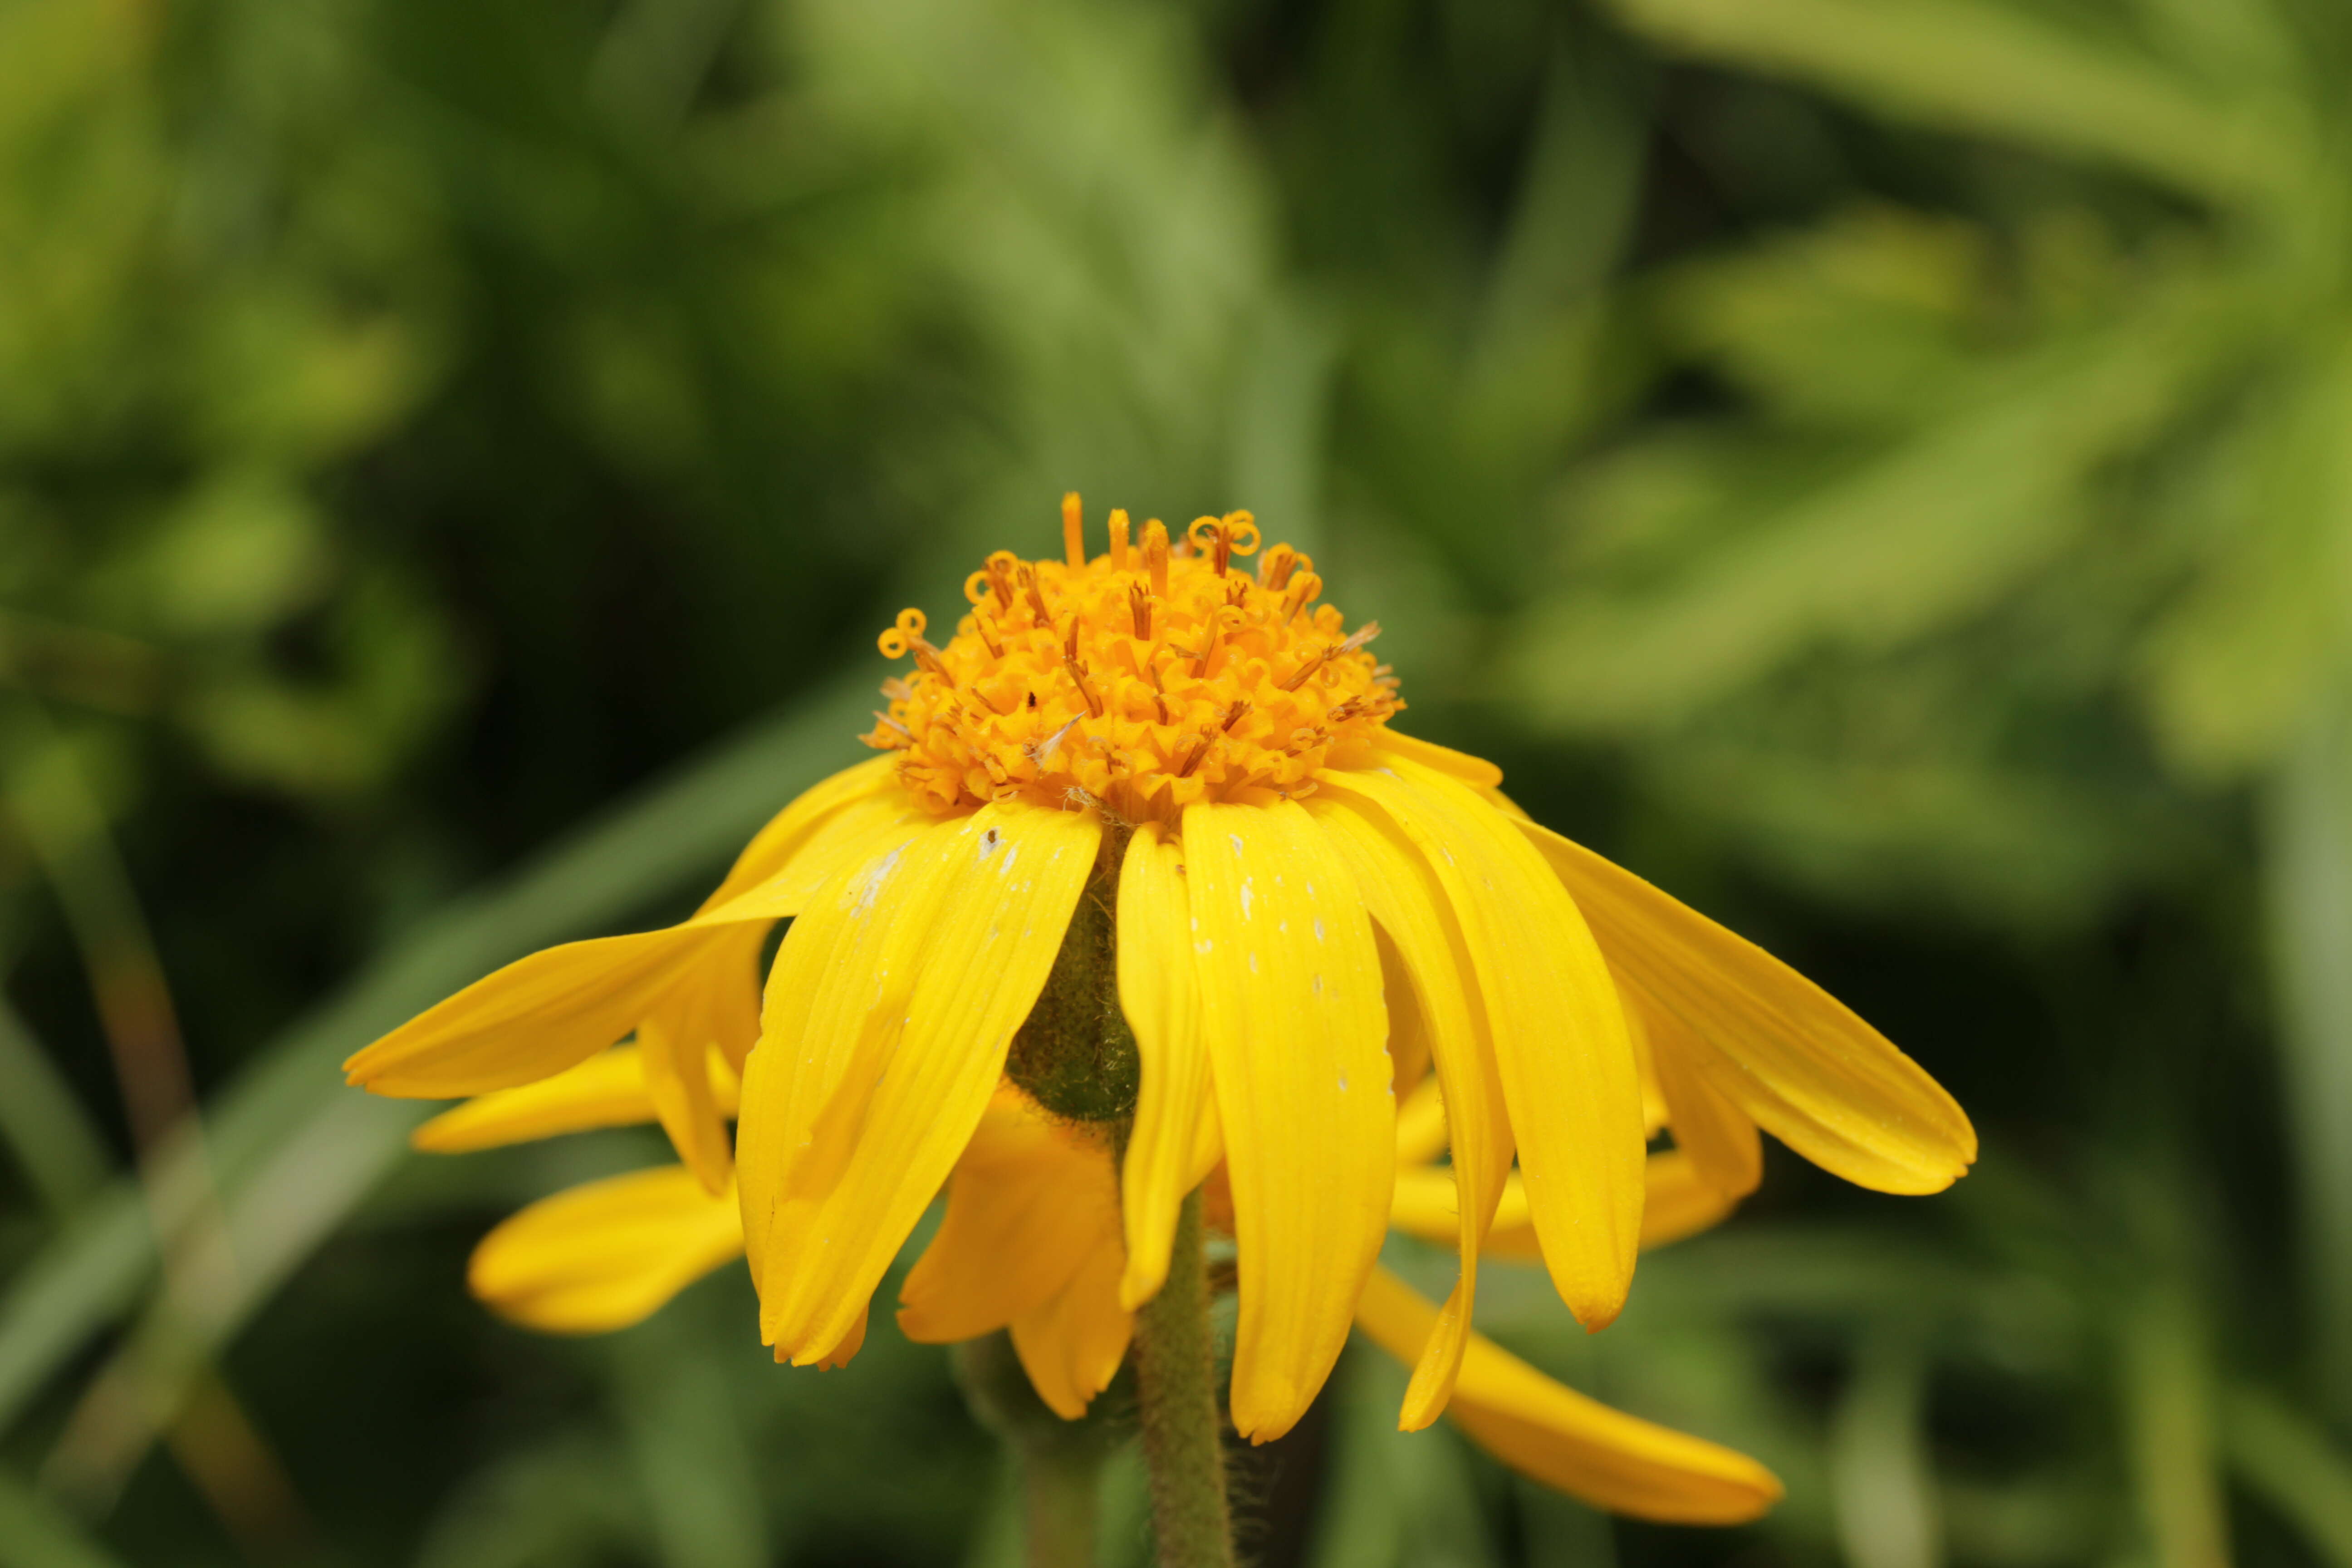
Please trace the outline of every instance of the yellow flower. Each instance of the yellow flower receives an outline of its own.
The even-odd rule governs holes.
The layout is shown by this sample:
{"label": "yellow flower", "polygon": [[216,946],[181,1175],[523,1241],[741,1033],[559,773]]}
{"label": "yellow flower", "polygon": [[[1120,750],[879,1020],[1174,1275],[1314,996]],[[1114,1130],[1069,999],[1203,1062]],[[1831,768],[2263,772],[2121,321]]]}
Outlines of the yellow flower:
{"label": "yellow flower", "polygon": [[[1180,547],[1153,521],[1131,545],[1125,513],[1112,513],[1110,551],[1088,560],[1068,497],[1062,562],[994,557],[965,584],[971,609],[942,647],[908,610],[881,644],[917,661],[867,740],[887,753],[818,784],[765,827],[698,915],[673,929],[551,949],[492,975],[353,1057],[350,1077],[383,1093],[452,1097],[530,1083],[583,1062],[633,1031],[661,1118],[708,1192],[726,1188],[725,1130],[701,1065],[710,1047],[744,1075],[734,1162],[764,1339],[799,1365],[845,1355],[887,1265],[973,1140],[1084,900],[1115,918],[1116,999],[1140,1066],[1120,1194],[1123,1309],[1149,1300],[1165,1277],[1178,1205],[1222,1156],[1231,1187],[1240,1304],[1229,1408],[1237,1429],[1261,1442],[1287,1431],[1318,1390],[1347,1335],[1387,1226],[1396,1167],[1391,1055],[1432,1061],[1445,1108],[1461,1277],[1419,1356],[1402,1418],[1409,1428],[1436,1418],[1465,1362],[1480,1247],[1504,1203],[1521,1204],[1545,1267],[1568,1308],[1591,1330],[1618,1314],[1633,1276],[1644,1203],[1643,1057],[1694,1183],[1727,1199],[1757,1182],[1759,1126],[1835,1173],[1893,1193],[1940,1190],[1974,1159],[1974,1132],[1952,1099],[1874,1029],[1770,956],[1516,810],[1491,765],[1396,732],[1396,684],[1327,605],[1307,558],[1276,545],[1247,574],[1258,531],[1245,513],[1197,521]],[[768,924],[789,916],[751,1049],[748,970]]]}
{"label": "yellow flower", "polygon": [[[1043,1114],[1013,1089],[999,1089],[951,1176],[942,1225],[903,1285],[898,1324],[910,1340],[944,1344],[1006,1329],[1039,1396],[1059,1415],[1075,1420],[1117,1373],[1128,1348],[1133,1316],[1119,1301],[1125,1254],[1114,1168],[1103,1140]],[[744,1249],[739,1206],[730,1194],[709,1194],[683,1166],[663,1165],[587,1184],[532,1204],[495,1228],[478,1247],[468,1273],[474,1291],[508,1319],[543,1331],[588,1334],[629,1327]],[[1473,1332],[1446,1414],[1485,1447],[1530,1477],[1617,1511],[1682,1523],[1730,1523],[1756,1517],[1781,1496],[1771,1473],[1738,1453],[1613,1410],[1559,1384]],[[471,1101],[419,1130],[420,1147],[454,1152],[655,1117],[636,1051],[621,1047],[550,1081]],[[1451,1178],[1429,1160],[1443,1149],[1435,1096],[1425,1089],[1401,1123],[1396,1203],[1402,1227],[1452,1240]],[[1418,1361],[1436,1325],[1436,1308],[1377,1266],[1356,1303],[1355,1322],[1367,1338],[1410,1365]],[[1694,1208],[1684,1155],[1650,1156],[1651,1206],[1643,1243],[1654,1246],[1717,1218],[1730,1205],[1709,1193]],[[1534,1257],[1525,1205],[1507,1201],[1490,1241],[1496,1250]],[[732,1084],[722,1068],[714,1073],[719,1103],[730,1102]]]}

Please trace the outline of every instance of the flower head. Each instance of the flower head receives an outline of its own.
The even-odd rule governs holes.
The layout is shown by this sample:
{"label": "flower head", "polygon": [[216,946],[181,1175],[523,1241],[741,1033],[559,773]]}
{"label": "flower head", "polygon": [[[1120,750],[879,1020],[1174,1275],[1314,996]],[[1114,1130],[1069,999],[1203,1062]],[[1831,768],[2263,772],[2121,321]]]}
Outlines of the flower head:
{"label": "flower head", "polygon": [[1349,634],[1336,607],[1317,604],[1322,586],[1308,557],[1277,543],[1248,572],[1261,533],[1248,512],[1198,518],[1177,546],[1157,519],[1130,544],[1127,514],[1111,513],[1109,552],[1085,558],[1074,495],[1066,499],[1066,560],[1026,562],[999,551],[964,584],[971,607],[943,648],[926,642],[924,612],[908,608],[878,640],[886,656],[915,658],[915,673],[886,689],[892,700],[866,743],[899,753],[898,779],[907,791],[945,811],[1018,799],[1051,807],[1096,803],[1123,821],[1174,821],[1185,805],[1265,790],[1287,798],[1308,795],[1333,748],[1375,741],[1384,721],[1402,708],[1394,679],[1362,649],[1379,631],[1376,623]]}
{"label": "flower head", "polygon": [[[651,1097],[707,1192],[724,1192],[730,1164],[708,1055],[742,1072],[733,1173],[764,1338],[795,1363],[830,1363],[855,1350],[872,1293],[919,1216],[983,1134],[1017,1036],[1075,1016],[1130,1045],[1135,1092],[1110,1110],[1120,1126],[1118,1310],[1150,1300],[1166,1276],[1179,1204],[1216,1170],[1229,1188],[1240,1297],[1229,1408],[1235,1426],[1259,1441],[1286,1431],[1321,1387],[1367,1289],[1397,1191],[1398,1088],[1432,1068],[1450,1161],[1459,1281],[1421,1346],[1402,1420],[1423,1426],[1444,1409],[1465,1364],[1481,1247],[1512,1205],[1564,1302],[1591,1330],[1623,1306],[1644,1224],[1646,1139],[1664,1123],[1693,1190],[1728,1205],[1759,1179],[1759,1126],[1835,1173],[1888,1192],[1937,1191],[1974,1159],[1974,1132],[1950,1096],[1872,1027],[1771,956],[1517,811],[1491,764],[1398,733],[1396,687],[1328,605],[1305,558],[1277,544],[1244,573],[1258,531],[1246,514],[1201,520],[1181,546],[1114,513],[1109,551],[1088,559],[1071,497],[1061,562],[994,557],[966,584],[972,610],[943,648],[908,611],[882,644],[917,659],[868,741],[887,753],[815,786],[763,829],[701,911],[677,927],[537,953],[467,990],[352,1058],[350,1076],[383,1092],[456,1096],[532,1082],[589,1059],[634,1031]],[[747,1055],[752,957],[768,925],[789,917]]]}

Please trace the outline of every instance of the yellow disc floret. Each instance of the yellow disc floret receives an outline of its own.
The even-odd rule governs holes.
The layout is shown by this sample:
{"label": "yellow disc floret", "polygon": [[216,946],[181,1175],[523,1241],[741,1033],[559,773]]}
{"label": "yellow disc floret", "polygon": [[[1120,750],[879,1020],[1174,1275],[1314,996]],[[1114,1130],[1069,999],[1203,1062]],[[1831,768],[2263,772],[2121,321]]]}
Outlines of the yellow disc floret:
{"label": "yellow disc floret", "polygon": [[1173,547],[1165,526],[1153,519],[1131,548],[1127,513],[1110,513],[1110,551],[1088,561],[1083,550],[1077,497],[1064,500],[1065,561],[1026,562],[999,551],[964,585],[972,608],[943,647],[925,640],[926,616],[911,607],[878,640],[887,657],[914,656],[916,670],[883,688],[891,703],[866,743],[903,753],[899,773],[907,788],[944,810],[1019,796],[1058,807],[1097,804],[1130,821],[1169,817],[1194,800],[1234,798],[1253,790],[1303,796],[1334,745],[1370,740],[1402,703],[1390,673],[1361,649],[1379,631],[1372,622],[1348,635],[1336,607],[1314,605],[1322,586],[1307,556],[1277,543],[1247,574],[1236,561],[1258,552],[1260,532],[1248,512],[1200,518]]}

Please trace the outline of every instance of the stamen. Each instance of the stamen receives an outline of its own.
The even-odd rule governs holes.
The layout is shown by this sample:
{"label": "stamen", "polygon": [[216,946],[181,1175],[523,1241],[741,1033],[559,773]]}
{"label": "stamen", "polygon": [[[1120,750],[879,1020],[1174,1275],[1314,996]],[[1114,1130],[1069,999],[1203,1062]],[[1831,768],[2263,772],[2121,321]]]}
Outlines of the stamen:
{"label": "stamen", "polygon": [[1037,575],[1033,568],[1024,563],[1018,570],[1018,580],[1035,617],[1035,624],[1040,626],[1049,626],[1052,623],[1052,617],[1043,596]]}
{"label": "stamen", "polygon": [[1151,598],[1141,584],[1138,582],[1129,584],[1129,593],[1134,635],[1139,639],[1149,640],[1152,635]]}
{"label": "stamen", "polygon": [[987,560],[986,566],[992,590],[1002,607],[1010,610],[1013,602],[1013,581],[1016,569],[1021,563],[1010,552],[1000,551],[992,553]]}
{"label": "stamen", "polygon": [[1360,649],[1376,638],[1381,634],[1381,628],[1377,619],[1365,623],[1341,643],[1338,651],[1341,653],[1351,653]]}
{"label": "stamen", "polygon": [[1176,775],[1180,778],[1189,777],[1205,757],[1211,748],[1220,737],[1220,731],[1207,731],[1200,736],[1196,744]]}
{"label": "stamen", "polygon": [[1165,524],[1157,519],[1147,521],[1142,537],[1142,550],[1153,597],[1164,600],[1168,597],[1170,565],[1170,542]]}
{"label": "stamen", "polygon": [[1335,650],[1328,645],[1309,657],[1282,685],[1281,689],[1287,691],[1295,691],[1332,657]]}
{"label": "stamen", "polygon": [[911,700],[914,695],[913,690],[903,679],[894,676],[886,679],[880,686],[881,694],[890,700],[896,702]]}
{"label": "stamen", "polygon": [[1084,668],[1078,658],[1078,647],[1080,625],[1078,618],[1074,616],[1069,624],[1063,658],[1064,664],[1086,702],[1090,715],[1100,718],[1106,710],[1104,705],[1087,681]]}
{"label": "stamen", "polygon": [[1164,687],[1155,662],[1147,662],[1145,671],[1154,689],[1154,702],[1159,722],[1164,726],[1171,721],[1166,703]]}
{"label": "stamen", "polygon": [[1123,509],[1113,509],[1109,515],[1108,525],[1110,537],[1109,563],[1112,571],[1125,571],[1129,569],[1129,513]]}
{"label": "stamen", "polygon": [[908,639],[919,665],[928,673],[933,676],[952,689],[958,685],[942,660],[940,650],[917,634]]}
{"label": "stamen", "polygon": [[1226,574],[1231,555],[1231,542],[1223,521],[1216,517],[1203,516],[1195,520],[1187,530],[1187,542],[1199,551],[1211,556],[1214,572],[1220,578]]}
{"label": "stamen", "polygon": [[1197,679],[1206,676],[1210,663],[1218,647],[1223,628],[1222,620],[1212,616],[1208,624],[1208,635],[1203,640],[1192,674]]}
{"label": "stamen", "polygon": [[1066,564],[1074,570],[1084,568],[1087,563],[1083,541],[1081,500],[1077,491],[1065,493],[1062,501],[1062,525]]}

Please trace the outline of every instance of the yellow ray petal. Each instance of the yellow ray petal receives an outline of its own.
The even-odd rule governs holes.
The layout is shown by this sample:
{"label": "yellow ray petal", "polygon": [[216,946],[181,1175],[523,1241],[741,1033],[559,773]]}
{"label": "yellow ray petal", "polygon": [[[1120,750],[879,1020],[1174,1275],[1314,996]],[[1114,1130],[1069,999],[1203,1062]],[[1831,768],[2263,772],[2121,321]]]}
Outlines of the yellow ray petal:
{"label": "yellow ray petal", "polygon": [[711,896],[691,923],[771,921],[796,916],[813,897],[842,875],[940,819],[895,785],[885,791],[851,799],[810,826],[800,837],[790,858],[766,878],[747,887],[720,889],[728,897]]}
{"label": "yellow ray petal", "polygon": [[714,1194],[729,1186],[732,1174],[731,1148],[708,1064],[714,1056],[733,1063],[744,1059],[757,1033],[758,961],[764,938],[764,925],[748,922],[717,933],[693,964],[639,1021],[636,1031],[646,1086],[660,1121],[682,1160]]}
{"label": "yellow ray petal", "polygon": [[[469,1152],[588,1130],[650,1122],[657,1118],[638,1047],[626,1045],[611,1048],[567,1070],[537,1082],[474,1098],[425,1122],[411,1134],[413,1148],[441,1153]],[[724,1059],[713,1055],[706,1063],[710,1096],[722,1117],[733,1117],[740,1086]]]}
{"label": "yellow ray petal", "polygon": [[1676,1149],[1652,1154],[1647,1163],[1647,1194],[1644,1210],[1642,1242],[1644,1250],[1661,1247],[1708,1229],[1727,1216],[1738,1205],[1740,1195],[1727,1193],[1711,1183],[1690,1154]]}
{"label": "yellow ray petal", "polygon": [[1589,1330],[1604,1327],[1622,1307],[1638,1250],[1644,1146],[1637,1071],[1622,1013],[1605,963],[1572,900],[1507,818],[1465,784],[1392,753],[1378,753],[1384,766],[1326,776],[1325,790],[1375,805],[1414,842],[1440,880],[1464,932],[1492,1032],[1495,1057],[1547,1268],[1564,1301]]}
{"label": "yellow ray petal", "polygon": [[1400,1102],[1396,1121],[1396,1157],[1400,1163],[1429,1163],[1446,1150],[1447,1144],[1446,1117],[1440,1081],[1434,1078],[1426,1078]]}
{"label": "yellow ray petal", "polygon": [[1656,1138],[1667,1124],[1668,1117],[1664,1092],[1659,1081],[1649,1035],[1648,1018],[1636,1005],[1636,1000],[1628,989],[1624,976],[1612,970],[1634,1055],[1640,1088],[1645,1140]]}
{"label": "yellow ray petal", "polygon": [[1381,955],[1382,993],[1389,1013],[1389,1053],[1391,1057],[1393,1091],[1400,1104],[1400,1113],[1431,1080],[1429,1075],[1433,1061],[1429,1032],[1414,997],[1411,976],[1394,942],[1376,923],[1374,935]]}
{"label": "yellow ray petal", "polygon": [[[1053,810],[1016,802],[992,804],[928,830],[907,848],[908,885],[871,906],[882,889],[864,869],[819,900],[788,934],[770,984],[764,1034],[748,1068],[740,1130],[747,1231],[756,1239],[764,1335],[805,1364],[835,1344],[967,1144],[1000,1078],[1010,1037],[1040,994],[1097,852],[1101,825],[1093,813]],[[879,939],[836,964],[837,934],[873,927]],[[793,954],[803,931],[830,903],[807,952]],[[832,973],[808,973],[811,955]]]}
{"label": "yellow ray petal", "polygon": [[854,849],[871,853],[877,835],[914,830],[905,819],[912,807],[874,760],[818,784],[783,812],[738,861],[738,873],[761,875],[740,897],[732,891],[736,872],[692,921],[667,930],[569,943],[529,955],[467,987],[351,1057],[344,1065],[349,1080],[387,1096],[454,1099],[513,1087],[562,1072],[632,1032],[668,989],[744,922],[764,922],[795,911],[793,857],[838,816],[847,816],[859,831],[837,830]]}
{"label": "yellow ray petal", "polygon": [[467,1278],[474,1293],[500,1314],[525,1326],[549,1332],[592,1333],[625,1328],[647,1317],[685,1287],[740,1254],[743,1244],[733,1192],[712,1195],[682,1166],[664,1165],[587,1184],[535,1202],[499,1225],[477,1246]]}
{"label": "yellow ray petal", "polygon": [[[1645,1196],[1640,1244],[1645,1250],[1692,1236],[1721,1221],[1737,1208],[1738,1201],[1703,1181],[1689,1155],[1676,1150],[1650,1154],[1645,1161]],[[1440,1166],[1401,1167],[1396,1178],[1390,1225],[1396,1230],[1438,1245],[1452,1245],[1458,1226],[1458,1201],[1451,1169]],[[1486,1255],[1535,1261],[1541,1258],[1521,1179],[1514,1173],[1506,1182],[1482,1249]]]}
{"label": "yellow ray petal", "polygon": [[[1666,1522],[1727,1524],[1758,1518],[1784,1494],[1771,1472],[1741,1454],[1612,1409],[1554,1381],[1483,1337],[1472,1337],[1449,1415],[1477,1443],[1528,1477],[1614,1511]],[[1376,1269],[1366,1284],[1357,1320],[1366,1334],[1387,1352],[1410,1363],[1417,1359],[1437,1317],[1433,1307],[1385,1270]]]}
{"label": "yellow ray petal", "polygon": [[[870,1316],[870,1302],[860,1306],[848,1331],[835,1345],[815,1360],[814,1364],[819,1371],[835,1370],[846,1366],[862,1347],[867,1331]],[[786,1359],[780,1353],[776,1359],[781,1363]]]}
{"label": "yellow ray petal", "polygon": [[772,1214],[784,1198],[786,1179],[818,1135],[818,1112],[840,1089],[867,1035],[902,1010],[916,980],[911,959],[932,911],[943,852],[961,834],[961,821],[951,818],[874,855],[822,891],[786,932],[765,984],[761,1039],[746,1062],[735,1152],[751,1268],[756,1284],[769,1277]]}
{"label": "yellow ray petal", "polygon": [[1632,1010],[1642,1016],[1652,1041],[1660,1086],[1668,1108],[1668,1119],[1675,1146],[1689,1156],[1696,1175],[1728,1199],[1737,1200],[1753,1192],[1762,1180],[1762,1153],[1757,1123],[1712,1087],[1698,1065],[1704,1047],[1681,1020],[1651,999],[1637,984],[1620,988],[1631,1000]]}
{"label": "yellow ray petal", "polygon": [[1434,1421],[1450,1397],[1475,1308],[1478,1249],[1512,1163],[1513,1145],[1486,1013],[1470,977],[1475,971],[1462,931],[1435,873],[1410,839],[1381,811],[1360,807],[1345,791],[1319,794],[1307,807],[1349,869],[1374,920],[1392,944],[1409,979],[1415,1014],[1426,1034],[1445,1104],[1458,1207],[1459,1279],[1410,1382],[1400,1417],[1402,1430],[1420,1430]]}
{"label": "yellow ray petal", "polygon": [[758,831],[739,855],[721,884],[704,902],[703,910],[714,909],[777,875],[799,854],[812,835],[843,807],[877,795],[901,794],[897,782],[898,757],[880,754],[826,777],[795,798]]}
{"label": "yellow ray petal", "polygon": [[1055,1123],[1017,1090],[1000,1086],[954,1168],[941,1227],[908,1275],[900,1292],[899,1325],[908,1340],[947,1344],[992,1331],[1044,1307],[1063,1291],[1090,1252],[1099,1247],[1106,1225],[1116,1230],[1119,1205],[1108,1149]]}
{"label": "yellow ray petal", "polygon": [[1118,1303],[1129,1311],[1156,1294],[1165,1279],[1179,1206],[1222,1155],[1207,1049],[1201,1032],[1198,984],[1192,958],[1189,903],[1181,842],[1172,829],[1150,822],[1135,828],[1122,863],[1117,905],[1118,981],[1121,1008],[1137,1043],[1141,1075],[1135,1120],[1122,1170],[1126,1263]]}
{"label": "yellow ray petal", "polygon": [[505,967],[429,1009],[352,1056],[344,1065],[348,1080],[380,1094],[408,1098],[453,1098],[488,1093],[553,1076],[600,1052],[628,1034],[709,940],[706,932],[686,928],[575,942],[536,952]]}
{"label": "yellow ray petal", "polygon": [[1196,803],[1184,810],[1182,835],[1202,1017],[1225,1143],[1238,1247],[1239,1306],[1230,1407],[1236,1429],[1258,1442],[1280,1436],[1307,1407],[1345,1342],[1349,1305],[1383,1236],[1393,1164],[1393,1115],[1377,950],[1359,892],[1319,828],[1295,802],[1265,805]]}
{"label": "yellow ray petal", "polygon": [[1079,1269],[1065,1288],[1043,1306],[1013,1319],[1009,1329],[1015,1352],[1041,1399],[1066,1421],[1080,1418],[1093,1397],[1109,1384],[1124,1358],[1132,1333],[1133,1313],[1119,1305],[1120,1279],[1125,1262],[1114,1215],[1111,1225],[1098,1234],[1095,1245],[1081,1256]]}
{"label": "yellow ray petal", "polygon": [[1756,1122],[1817,1164],[1862,1185],[1895,1193],[1937,1192],[1962,1174],[1976,1156],[1977,1140],[1965,1112],[1930,1076],[1853,1012],[1778,959],[1592,852],[1530,822],[1520,826],[1590,917],[1613,964],[1685,1024],[1705,1052],[1698,1063],[1710,1083]]}
{"label": "yellow ray petal", "polygon": [[1402,734],[1391,727],[1382,727],[1378,743],[1381,748],[1482,789],[1498,789],[1504,776],[1499,767],[1485,759]]}

